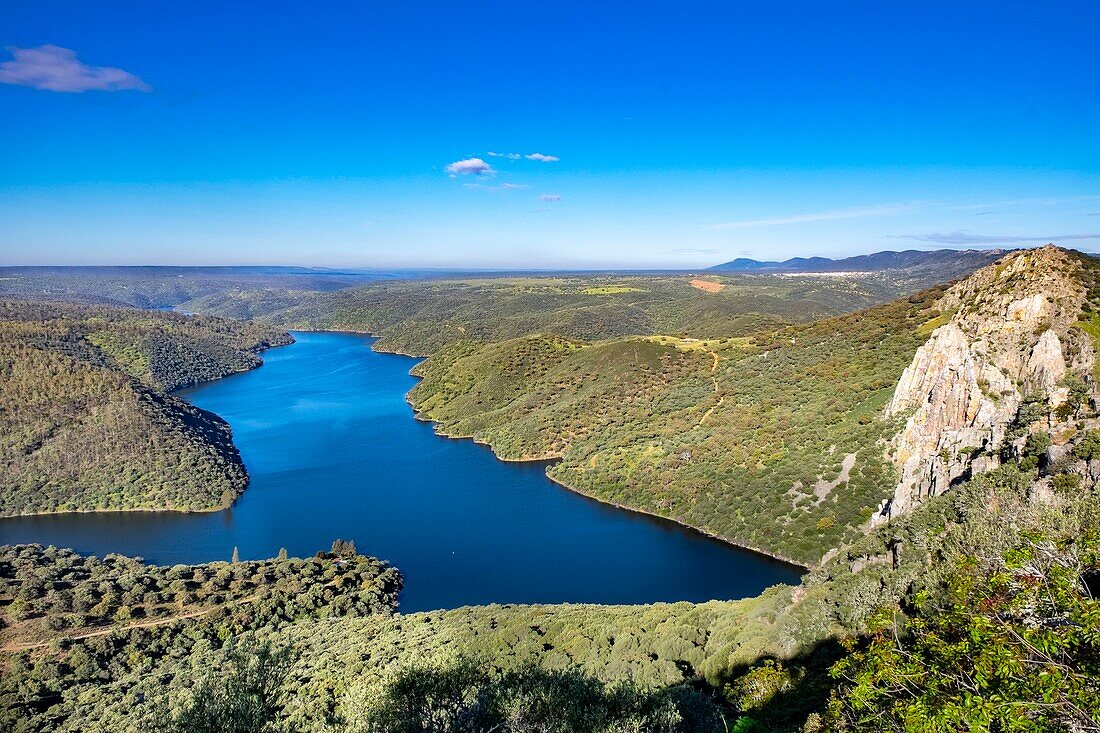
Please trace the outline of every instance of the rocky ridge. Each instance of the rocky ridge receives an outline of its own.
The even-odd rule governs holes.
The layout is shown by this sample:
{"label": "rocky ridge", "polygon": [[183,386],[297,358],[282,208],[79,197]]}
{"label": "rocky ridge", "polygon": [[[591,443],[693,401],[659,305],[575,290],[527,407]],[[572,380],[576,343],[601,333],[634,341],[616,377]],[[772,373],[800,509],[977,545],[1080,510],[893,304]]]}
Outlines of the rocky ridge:
{"label": "rocky ridge", "polygon": [[1096,357],[1091,340],[1079,325],[1087,305],[1093,269],[1084,256],[1049,245],[1036,249],[1014,252],[949,288],[937,305],[943,315],[928,325],[938,325],[905,370],[886,409],[886,417],[907,420],[889,444],[889,455],[902,474],[893,496],[885,500],[870,522],[879,525],[946,491],[954,483],[998,466],[1006,455],[1018,455],[1040,421],[1044,430],[1069,441],[1081,426],[1081,404],[1095,398],[1096,386],[1090,373]]}

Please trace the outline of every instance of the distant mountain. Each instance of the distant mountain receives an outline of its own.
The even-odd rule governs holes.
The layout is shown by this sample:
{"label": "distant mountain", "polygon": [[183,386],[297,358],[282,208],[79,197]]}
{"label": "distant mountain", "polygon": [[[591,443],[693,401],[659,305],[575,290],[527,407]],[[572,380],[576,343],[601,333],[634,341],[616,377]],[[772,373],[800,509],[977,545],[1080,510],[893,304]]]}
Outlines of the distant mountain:
{"label": "distant mountain", "polygon": [[820,272],[874,272],[915,268],[931,268],[944,267],[962,272],[968,272],[993,262],[1005,254],[1005,250],[1000,249],[984,250],[956,250],[944,249],[932,251],[906,250],[901,252],[887,251],[839,259],[834,259],[823,257],[793,258],[780,262],[740,258],[711,267],[709,271],[722,272],[759,273]]}

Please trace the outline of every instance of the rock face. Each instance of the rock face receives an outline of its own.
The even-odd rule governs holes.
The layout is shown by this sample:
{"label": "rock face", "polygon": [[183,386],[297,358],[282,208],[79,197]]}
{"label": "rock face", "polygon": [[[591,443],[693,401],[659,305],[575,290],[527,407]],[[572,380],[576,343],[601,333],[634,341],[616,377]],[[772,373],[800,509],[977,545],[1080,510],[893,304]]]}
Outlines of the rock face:
{"label": "rock face", "polygon": [[1065,401],[1068,390],[1059,384],[1067,373],[1067,341],[1073,346],[1072,365],[1091,364],[1094,358],[1087,340],[1072,331],[1082,311],[1086,290],[1078,275],[1081,263],[1070,254],[1050,246],[1013,253],[950,288],[939,303],[940,310],[951,316],[945,324],[935,329],[904,372],[887,407],[886,417],[909,417],[891,443],[891,457],[902,474],[893,496],[885,501],[871,523],[881,523],[914,507],[926,498],[943,493],[958,479],[997,467],[1007,431],[1026,395],[1041,393],[1052,410]]}

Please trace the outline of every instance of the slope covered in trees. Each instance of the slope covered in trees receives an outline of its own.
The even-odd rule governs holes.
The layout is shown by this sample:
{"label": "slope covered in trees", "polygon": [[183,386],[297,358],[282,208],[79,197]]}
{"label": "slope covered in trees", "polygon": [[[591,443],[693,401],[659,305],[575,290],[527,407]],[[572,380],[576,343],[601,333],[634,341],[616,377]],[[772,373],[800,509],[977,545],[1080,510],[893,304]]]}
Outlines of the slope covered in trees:
{"label": "slope covered in trees", "polygon": [[352,544],[336,542],[332,551],[305,559],[280,557],[272,560],[158,567],[113,554],[100,558],[79,556],[71,551],[27,545],[0,548],[0,651],[4,674],[0,676],[0,728],[23,731],[90,730],[137,730],[145,727],[168,701],[167,692],[184,692],[199,685],[213,667],[203,666],[234,650],[234,639],[244,634],[275,633],[297,620],[321,618],[321,626],[341,617],[391,614],[403,581],[398,571],[375,559],[357,555]]}
{"label": "slope covered in trees", "polygon": [[[807,485],[815,510],[857,482],[859,460],[869,445],[880,458],[879,495],[896,502],[847,527],[797,588],[777,587],[746,601],[638,606],[491,606],[394,616],[392,602],[355,604],[362,581],[337,581],[344,543],[316,559],[312,571],[294,572],[256,616],[240,596],[281,577],[280,562],[150,570],[119,558],[88,560],[66,552],[21,547],[0,557],[49,559],[0,576],[28,582],[31,614],[58,608],[67,628],[88,623],[91,608],[111,608],[116,576],[139,578],[122,597],[151,616],[170,603],[237,601],[216,613],[7,653],[0,689],[0,706],[17,730],[303,731],[499,730],[656,731],[1084,731],[1100,729],[1100,400],[1092,329],[1100,302],[1100,271],[1094,261],[1053,249],[1008,259],[945,292],[933,291],[854,315],[719,342],[663,337],[621,339],[592,344],[556,336],[450,346],[426,364],[422,406],[519,458],[552,450],[567,469],[574,446],[629,433],[618,453],[644,457],[653,445],[753,410],[752,420],[813,446],[836,463],[820,484]],[[910,484],[898,469],[914,440],[913,416],[923,419],[919,462],[954,479]],[[884,408],[917,384],[920,405],[888,419]],[[26,614],[27,602],[9,581],[0,607]],[[851,431],[862,440],[853,463],[838,441]],[[754,444],[731,430],[715,438],[747,451]],[[836,398],[839,428],[815,404]],[[728,494],[725,509],[735,511],[757,497]],[[672,466],[690,464],[699,453],[680,449]],[[211,587],[224,573],[235,596]],[[905,378],[875,370],[880,361]],[[683,395],[712,399],[689,406]],[[737,377],[756,389],[738,393]],[[959,403],[976,409],[940,411]],[[38,633],[51,633],[40,615]]]}
{"label": "slope covered in trees", "polygon": [[697,340],[669,337],[636,338],[588,344],[547,335],[489,344],[464,343],[446,349],[415,368],[423,379],[409,396],[413,406],[448,435],[471,437],[491,445],[503,458],[561,458],[548,472],[555,480],[598,498],[671,518],[745,545],[803,563],[813,563],[831,547],[852,538],[892,487],[894,476],[878,443],[892,427],[881,413],[900,375],[939,314],[934,306],[940,290],[931,290],[891,304],[803,326],[760,331],[749,337]]}
{"label": "slope covered in trees", "polygon": [[123,308],[81,306],[41,301],[0,301],[0,427],[5,475],[0,500],[0,515],[103,509],[164,509],[197,510],[227,506],[245,487],[248,478],[232,440],[229,426],[221,419],[167,394],[167,390],[259,366],[259,350],[290,341],[288,334],[267,327],[212,318],[195,318]]}
{"label": "slope covered in trees", "polygon": [[508,277],[381,282],[335,292],[291,298],[268,291],[219,293],[184,304],[190,310],[234,317],[259,317],[284,327],[368,332],[380,337],[377,349],[415,355],[432,355],[445,346],[462,341],[492,342],[547,332],[586,342],[618,337],[669,334],[703,338],[719,338],[746,335],[763,328],[803,323],[890,301],[902,294],[946,281],[949,276],[911,276],[902,270],[863,276],[707,275],[703,280],[693,275],[591,275]]}
{"label": "slope covered in trees", "polygon": [[[434,731],[466,731],[460,711],[484,716],[501,730],[620,730],[628,720],[637,731],[740,731],[1091,730],[1100,720],[1100,603],[1090,589],[1100,571],[1100,513],[1095,484],[1079,474],[1097,460],[1098,434],[1084,433],[1071,448],[1071,459],[1039,470],[1025,453],[860,539],[820,565],[799,588],[778,587],[747,601],[637,606],[491,606],[392,616],[393,570],[329,553],[313,560],[148,568],[122,558],[86,559],[67,552],[24,547],[5,550],[8,594],[34,597],[46,580],[63,579],[59,590],[36,596],[42,608],[60,605],[69,619],[94,600],[99,607],[118,597],[154,610],[185,603],[222,605],[210,615],[57,643],[49,647],[6,654],[0,704],[17,731],[136,731],[167,720],[166,730],[218,731],[230,720],[247,731],[394,731],[400,722],[435,720]],[[560,728],[544,727],[590,705],[591,713]],[[233,605],[261,589],[263,602]],[[1035,490],[1044,483],[1059,487],[1049,496]]]}
{"label": "slope covered in trees", "polygon": [[25,266],[0,267],[0,297],[62,300],[105,305],[126,305],[150,309],[171,307],[198,297],[244,289],[252,291],[277,290],[300,294],[331,291],[373,280],[412,275],[412,273],[365,271],[341,271],[322,268],[223,266],[204,267],[198,266]]}
{"label": "slope covered in trees", "polygon": [[[1009,425],[1017,408],[1038,409],[1030,396],[1038,387],[1050,391],[1062,412],[1085,399],[1095,362],[1090,344],[1098,268],[1095,260],[1049,247],[1013,254],[949,289],[938,288],[853,314],[780,329],[761,329],[747,337],[697,339],[663,336],[587,343],[546,334],[487,344],[464,342],[444,349],[414,369],[423,379],[410,394],[410,403],[446,435],[478,439],[506,459],[561,459],[547,470],[553,479],[596,498],[674,519],[741,544],[805,564],[813,564],[830,549],[853,540],[884,503],[910,501],[893,497],[900,477],[896,457],[923,451],[928,468],[908,468],[906,488],[907,493],[936,493],[977,466],[996,466],[1001,439],[1021,427]],[[954,426],[950,404],[922,407],[929,427],[911,426],[894,438],[914,407],[897,402],[894,389],[918,348],[936,332],[907,382],[934,394],[961,395],[973,406]],[[947,345],[968,337],[977,344],[956,353]]]}

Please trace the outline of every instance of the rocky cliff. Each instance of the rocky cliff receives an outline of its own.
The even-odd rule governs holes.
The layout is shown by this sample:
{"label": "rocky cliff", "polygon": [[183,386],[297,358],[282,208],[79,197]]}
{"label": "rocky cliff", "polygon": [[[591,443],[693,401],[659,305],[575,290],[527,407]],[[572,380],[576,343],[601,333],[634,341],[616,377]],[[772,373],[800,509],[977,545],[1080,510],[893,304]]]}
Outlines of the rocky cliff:
{"label": "rocky cliff", "polygon": [[886,409],[886,416],[906,420],[890,443],[889,453],[902,474],[893,496],[884,501],[871,523],[878,524],[904,513],[928,497],[938,495],[963,478],[996,467],[1004,457],[1023,450],[1029,433],[1042,421],[1044,430],[1071,437],[1080,426],[1074,424],[1080,402],[1094,396],[1095,388],[1091,373],[1096,355],[1090,338],[1082,328],[1083,313],[1086,309],[1095,271],[1087,257],[1048,245],[1042,248],[1014,252],[951,287],[939,301],[938,325],[903,374]]}

